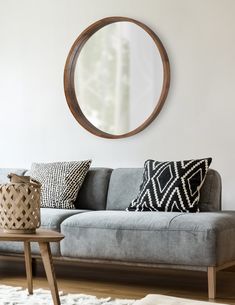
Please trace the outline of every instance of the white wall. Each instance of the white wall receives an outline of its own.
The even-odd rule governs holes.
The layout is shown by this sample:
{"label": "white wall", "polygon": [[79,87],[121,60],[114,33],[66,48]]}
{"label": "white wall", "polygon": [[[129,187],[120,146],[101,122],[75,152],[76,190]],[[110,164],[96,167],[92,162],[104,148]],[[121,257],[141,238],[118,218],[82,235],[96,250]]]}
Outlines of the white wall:
{"label": "white wall", "polygon": [[[92,158],[95,166],[123,167],[128,166],[142,166],[145,159],[150,158],[161,160],[195,158],[213,156],[212,167],[218,169],[223,179],[223,209],[235,209],[235,181],[234,176],[235,146],[234,142],[235,110],[235,0],[227,0],[92,0],[0,0],[0,140],[0,167],[29,167],[32,161],[43,161],[70,160]],[[127,139],[111,140],[101,138],[91,135],[77,123],[68,109],[63,90],[63,73],[64,65],[69,49],[80,32],[93,22],[101,18],[114,15],[132,17],[145,23],[157,33],[163,42],[170,58],[172,79],[170,91],[164,107],[158,118],[145,130],[137,135]]]}

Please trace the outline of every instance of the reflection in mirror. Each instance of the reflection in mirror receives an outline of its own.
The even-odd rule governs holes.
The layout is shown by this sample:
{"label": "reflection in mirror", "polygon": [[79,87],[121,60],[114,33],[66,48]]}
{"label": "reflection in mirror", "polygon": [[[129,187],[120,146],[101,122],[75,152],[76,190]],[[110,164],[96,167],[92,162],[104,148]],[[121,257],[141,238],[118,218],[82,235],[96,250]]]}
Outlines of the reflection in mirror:
{"label": "reflection in mirror", "polygon": [[77,62],[75,69],[74,83],[76,95],[82,112],[89,121],[97,128],[107,133],[114,135],[120,135],[125,134],[139,127],[153,112],[162,90],[164,77],[163,64],[160,52],[151,36],[137,24],[129,22],[115,22],[105,26],[91,36],[81,50]]}

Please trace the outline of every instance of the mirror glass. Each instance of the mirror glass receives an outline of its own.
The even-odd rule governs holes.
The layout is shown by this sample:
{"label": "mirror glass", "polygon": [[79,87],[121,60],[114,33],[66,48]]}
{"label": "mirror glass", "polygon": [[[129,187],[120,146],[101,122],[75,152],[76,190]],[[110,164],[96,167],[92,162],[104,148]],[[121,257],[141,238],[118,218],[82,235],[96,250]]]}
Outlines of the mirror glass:
{"label": "mirror glass", "polygon": [[160,97],[163,89],[164,77],[164,68],[160,52],[153,38],[141,27],[134,23],[126,21],[116,22],[106,25],[94,33],[86,42],[82,47],[77,60],[74,73],[74,86],[75,92],[80,109],[89,122],[98,129],[106,133],[113,135],[120,135],[128,133],[137,128],[147,120],[153,112]]}

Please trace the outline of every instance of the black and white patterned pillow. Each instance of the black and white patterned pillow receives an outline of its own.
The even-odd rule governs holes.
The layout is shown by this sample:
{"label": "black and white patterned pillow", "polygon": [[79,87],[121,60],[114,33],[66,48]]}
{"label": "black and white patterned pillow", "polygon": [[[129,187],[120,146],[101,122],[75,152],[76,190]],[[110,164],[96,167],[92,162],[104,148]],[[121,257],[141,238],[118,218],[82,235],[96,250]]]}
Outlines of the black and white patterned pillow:
{"label": "black and white patterned pillow", "polygon": [[31,170],[26,174],[31,176],[34,179],[40,182],[42,186],[41,189],[41,207],[71,209],[75,208],[73,204],[76,199],[79,190],[89,169],[92,160],[86,160],[84,161],[58,162],[50,163],[33,163],[31,166]]}
{"label": "black and white patterned pillow", "polygon": [[166,211],[189,212],[195,212],[199,211],[198,204],[200,196],[200,190],[202,186],[212,159],[210,158],[205,158],[205,159],[181,161],[162,162],[151,160],[147,160],[144,165],[144,171],[143,178],[137,198],[133,200],[127,210],[130,211]]}

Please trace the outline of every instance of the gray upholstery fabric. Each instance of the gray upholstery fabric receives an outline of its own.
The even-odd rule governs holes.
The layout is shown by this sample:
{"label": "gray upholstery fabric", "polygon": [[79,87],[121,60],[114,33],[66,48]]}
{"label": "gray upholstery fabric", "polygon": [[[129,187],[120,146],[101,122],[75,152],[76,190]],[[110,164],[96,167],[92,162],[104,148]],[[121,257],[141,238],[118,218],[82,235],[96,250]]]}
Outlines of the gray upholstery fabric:
{"label": "gray upholstery fabric", "polygon": [[[75,214],[86,212],[83,210],[65,210],[59,209],[41,208],[41,228],[45,229],[49,229],[60,232],[60,226],[63,221],[67,218]],[[23,243],[19,242],[0,242],[0,253],[2,252],[7,253],[11,252],[18,253],[23,253]],[[58,243],[51,243],[51,250],[53,255],[58,256],[60,255],[60,244]],[[39,248],[37,244],[35,243],[31,243],[31,247],[33,255],[34,254],[39,254]]]}
{"label": "gray upholstery fabric", "polygon": [[222,185],[221,178],[220,174],[216,171],[210,168],[207,174],[206,179],[204,183],[200,192],[200,196],[199,207],[201,211],[220,211],[221,209],[221,199]]}
{"label": "gray upholstery fabric", "polygon": [[[142,179],[143,173],[143,168],[120,168],[118,169],[114,169],[111,175],[108,193],[107,202],[107,210],[123,210],[127,208],[132,200],[137,196]],[[201,194],[199,204],[199,208],[203,211],[219,211],[221,208],[221,179],[219,173],[213,169],[209,169],[204,183],[201,190]]]}
{"label": "gray upholstery fabric", "polygon": [[20,175],[24,175],[24,174],[26,171],[26,169],[12,168],[0,168],[0,184],[8,183],[9,181],[8,177],[7,177],[9,173],[14,173]]}
{"label": "gray upholstery fabric", "polygon": [[127,208],[132,200],[135,198],[139,191],[139,188],[142,181],[143,172],[143,168],[119,168],[113,170],[111,175],[108,192],[107,203],[107,210],[123,210]]}
{"label": "gray upholstery fabric", "polygon": [[107,194],[110,177],[112,169],[106,168],[91,168],[88,172],[83,183],[76,200],[74,204],[76,208],[80,209],[99,210],[104,210],[106,207]]}
{"label": "gray upholstery fabric", "polygon": [[42,208],[40,209],[41,213],[41,228],[45,229],[49,229],[60,232],[60,226],[63,221],[69,217],[80,213],[86,212],[86,210],[74,210],[64,209],[46,208]]}
{"label": "gray upholstery fabric", "polygon": [[96,211],[72,216],[64,221],[61,226],[61,232],[65,235],[65,239],[61,243],[61,254],[64,256],[91,259],[102,259],[123,261],[182,265],[205,266],[209,266],[218,265],[235,259],[235,244],[232,242],[235,238],[235,212],[176,213],[174,212],[144,212],[140,213],[121,211]]}

